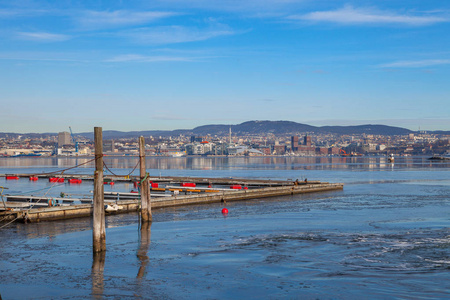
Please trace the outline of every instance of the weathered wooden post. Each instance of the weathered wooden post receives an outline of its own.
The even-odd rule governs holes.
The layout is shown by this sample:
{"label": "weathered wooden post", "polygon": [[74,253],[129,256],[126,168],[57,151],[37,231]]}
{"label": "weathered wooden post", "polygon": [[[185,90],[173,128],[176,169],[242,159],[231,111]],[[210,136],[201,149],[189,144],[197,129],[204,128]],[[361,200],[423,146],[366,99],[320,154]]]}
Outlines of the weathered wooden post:
{"label": "weathered wooden post", "polygon": [[146,171],[145,150],[145,140],[142,135],[139,139],[139,147],[140,165],[141,197],[141,222],[143,223],[148,222],[152,222],[151,204],[150,197],[150,191],[148,175]]}
{"label": "weathered wooden post", "polygon": [[95,163],[96,169],[94,175],[93,221],[93,252],[98,253],[106,250],[106,245],[105,238],[106,238],[105,227],[104,195],[103,170],[102,131],[102,127],[94,127]]}

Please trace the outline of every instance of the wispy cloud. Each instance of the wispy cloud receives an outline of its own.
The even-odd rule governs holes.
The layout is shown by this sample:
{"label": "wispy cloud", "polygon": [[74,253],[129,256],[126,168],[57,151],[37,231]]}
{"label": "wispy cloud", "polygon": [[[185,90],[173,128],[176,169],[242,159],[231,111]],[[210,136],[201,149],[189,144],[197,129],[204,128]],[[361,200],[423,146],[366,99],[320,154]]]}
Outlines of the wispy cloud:
{"label": "wispy cloud", "polygon": [[297,4],[301,4],[309,0],[233,0],[188,0],[190,1],[182,0],[154,0],[151,2],[161,3],[166,6],[170,6],[177,9],[193,9],[234,12],[248,12],[267,13],[296,6]]}
{"label": "wispy cloud", "polygon": [[62,34],[58,34],[45,32],[18,32],[17,34],[17,38],[25,40],[35,41],[50,42],[64,41],[70,39],[71,37],[72,36]]}
{"label": "wispy cloud", "polygon": [[126,31],[121,32],[122,36],[127,36],[140,43],[155,44],[169,44],[202,41],[221,36],[233,35],[237,33],[225,25],[220,25],[206,28],[202,28],[179,26],[163,26],[147,28],[143,28]]}
{"label": "wispy cloud", "polygon": [[403,61],[399,61],[383,64],[378,67],[385,68],[417,68],[435,66],[442,65],[446,65],[450,64],[450,59],[429,59],[425,60],[419,60]]}
{"label": "wispy cloud", "polygon": [[0,60],[21,61],[25,61],[48,62],[67,62],[86,63],[91,61],[81,58],[79,54],[75,53],[63,52],[37,52],[29,51],[31,52],[23,51],[17,51],[13,52],[0,52]]}
{"label": "wispy cloud", "polygon": [[193,61],[193,59],[192,58],[177,56],[149,56],[134,54],[125,54],[127,55],[122,55],[116,56],[110,59],[106,60],[106,62],[176,62],[176,61],[180,62],[184,61],[185,62]]}
{"label": "wispy cloud", "polygon": [[21,17],[25,17],[41,15],[47,14],[48,12],[47,10],[39,9],[18,9],[15,8],[11,9],[0,9],[0,18],[8,18]]}
{"label": "wispy cloud", "polygon": [[78,22],[82,27],[90,29],[101,29],[113,27],[118,27],[127,25],[140,25],[152,22],[165,18],[180,15],[180,13],[175,12],[153,11],[139,11],[118,10],[114,11],[85,11],[76,17]]}
{"label": "wispy cloud", "polygon": [[415,26],[423,26],[437,23],[450,21],[448,17],[432,15],[415,15],[399,14],[391,12],[378,10],[373,8],[355,8],[351,6],[346,6],[340,9],[328,11],[318,11],[300,15],[292,15],[288,17],[288,19],[318,22],[325,22],[342,24],[347,25],[360,24],[364,24],[368,25],[373,24],[391,24]]}

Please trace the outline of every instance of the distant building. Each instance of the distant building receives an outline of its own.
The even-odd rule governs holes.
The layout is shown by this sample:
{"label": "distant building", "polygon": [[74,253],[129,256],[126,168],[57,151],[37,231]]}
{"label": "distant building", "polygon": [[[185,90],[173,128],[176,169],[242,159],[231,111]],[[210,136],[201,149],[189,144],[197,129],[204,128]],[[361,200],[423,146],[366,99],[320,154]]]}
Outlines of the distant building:
{"label": "distant building", "polygon": [[271,148],[269,146],[265,146],[263,147],[259,147],[258,150],[260,151],[265,155],[271,155]]}
{"label": "distant building", "polygon": [[321,155],[328,155],[329,153],[329,149],[325,147],[316,147],[316,154]]}
{"label": "distant building", "polygon": [[291,149],[293,152],[298,151],[298,147],[299,137],[297,136],[292,136],[291,139]]}
{"label": "distant building", "polygon": [[255,149],[249,148],[247,146],[239,145],[237,146],[233,146],[228,148],[228,154],[231,155],[240,155],[259,156],[264,154],[260,151]]}
{"label": "distant building", "polygon": [[311,147],[311,137],[309,136],[305,136],[304,139],[304,145],[308,147]]}
{"label": "distant building", "polygon": [[286,152],[286,145],[281,145],[278,144],[274,145],[274,154],[277,155],[284,155]]}
{"label": "distant building", "polygon": [[58,146],[61,147],[65,145],[73,145],[71,136],[69,132],[59,132],[58,135]]}
{"label": "distant building", "polygon": [[115,145],[114,140],[104,140],[103,143],[103,152],[114,152],[115,150]]}
{"label": "distant building", "polygon": [[193,143],[197,142],[201,143],[203,141],[203,137],[199,136],[191,136],[190,140],[192,144]]}
{"label": "distant building", "polygon": [[188,144],[185,146],[187,155],[202,155],[215,154],[212,149],[216,146],[215,145],[214,143],[210,143],[205,141],[200,143],[196,142],[194,143]]}
{"label": "distant building", "polygon": [[340,148],[334,147],[332,147],[327,150],[329,150],[329,154],[332,155],[339,155],[340,153]]}

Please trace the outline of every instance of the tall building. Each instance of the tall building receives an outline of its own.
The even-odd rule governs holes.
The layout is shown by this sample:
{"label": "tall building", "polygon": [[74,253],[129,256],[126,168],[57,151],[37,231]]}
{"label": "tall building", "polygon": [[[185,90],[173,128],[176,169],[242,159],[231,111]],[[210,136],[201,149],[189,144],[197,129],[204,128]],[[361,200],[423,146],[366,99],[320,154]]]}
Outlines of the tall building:
{"label": "tall building", "polygon": [[298,147],[299,137],[297,136],[292,136],[291,139],[291,148],[293,152],[298,151]]}
{"label": "tall building", "polygon": [[71,136],[69,132],[59,132],[58,135],[58,146],[61,147],[64,145],[73,145]]}
{"label": "tall building", "polygon": [[115,150],[115,145],[114,140],[104,140],[103,143],[103,152],[114,152]]}
{"label": "tall building", "polygon": [[311,137],[309,136],[305,136],[304,139],[304,145],[308,147],[312,146],[311,145]]}

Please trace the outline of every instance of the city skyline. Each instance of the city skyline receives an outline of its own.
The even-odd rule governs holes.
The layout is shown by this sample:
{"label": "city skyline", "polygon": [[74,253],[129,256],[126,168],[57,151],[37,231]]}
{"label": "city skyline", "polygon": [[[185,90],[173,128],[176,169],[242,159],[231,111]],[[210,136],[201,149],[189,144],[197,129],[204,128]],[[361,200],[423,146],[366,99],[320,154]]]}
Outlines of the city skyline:
{"label": "city skyline", "polygon": [[449,79],[450,71],[450,39],[448,35],[450,18],[450,2],[411,0],[406,7],[403,1],[339,1],[286,0],[244,1],[153,1],[149,4],[144,1],[0,1],[0,35],[3,41],[0,45],[1,92],[0,132],[61,132],[71,125],[75,133],[91,131],[94,126],[101,126],[105,130],[133,131],[186,129],[209,124],[237,124],[250,120],[285,120],[317,126],[379,124],[402,127],[412,130],[450,130]]}

